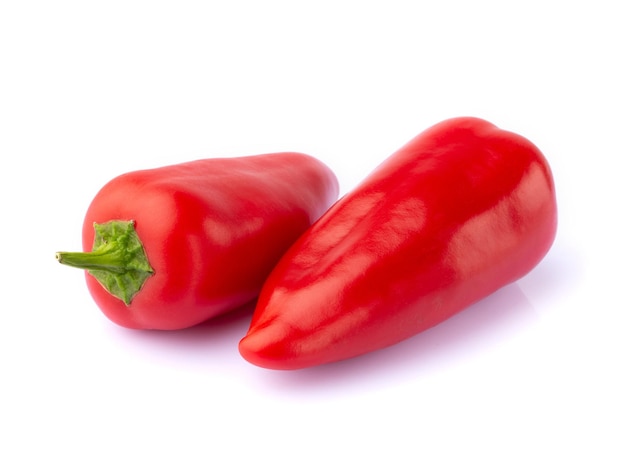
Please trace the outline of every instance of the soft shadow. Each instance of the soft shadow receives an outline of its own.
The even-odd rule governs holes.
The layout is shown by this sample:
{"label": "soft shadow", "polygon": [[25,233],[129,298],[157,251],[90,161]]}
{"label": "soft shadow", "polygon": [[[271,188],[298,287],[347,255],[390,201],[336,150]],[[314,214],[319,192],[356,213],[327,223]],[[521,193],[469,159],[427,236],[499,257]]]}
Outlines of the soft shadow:
{"label": "soft shadow", "polygon": [[351,359],[308,369],[295,371],[263,371],[258,378],[262,379],[268,387],[295,391],[323,389],[328,393],[329,387],[337,389],[347,387],[353,389],[357,385],[382,379],[387,385],[393,384],[393,377],[418,376],[434,368],[440,368],[472,355],[482,349],[489,349],[501,342],[505,342],[521,330],[536,322],[539,317],[518,284],[512,284],[503,288],[442,323],[396,345]]}
{"label": "soft shadow", "polygon": [[254,307],[254,303],[250,303],[244,306],[195,326],[186,329],[169,331],[131,330],[115,326],[116,333],[111,337],[120,342],[125,350],[131,350],[133,354],[144,360],[156,362],[164,362],[177,367],[189,369],[214,369],[239,360],[238,343],[248,330]]}
{"label": "soft shadow", "polygon": [[542,309],[548,309],[562,301],[562,296],[567,294],[580,282],[585,279],[589,266],[577,245],[564,239],[557,238],[557,240],[548,254],[533,271],[519,281],[520,285],[533,302],[541,300]]}

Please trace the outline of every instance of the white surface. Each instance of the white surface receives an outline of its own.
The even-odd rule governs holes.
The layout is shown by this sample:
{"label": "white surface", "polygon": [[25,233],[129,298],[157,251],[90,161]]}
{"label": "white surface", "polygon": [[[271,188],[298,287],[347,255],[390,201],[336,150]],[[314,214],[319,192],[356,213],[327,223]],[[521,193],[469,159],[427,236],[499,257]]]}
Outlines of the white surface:
{"label": "white surface", "polygon": [[[624,15],[619,1],[571,2],[550,0],[519,2],[370,2],[366,1],[266,2],[8,1],[0,5],[0,186],[3,249],[0,399],[0,452],[256,452],[505,452],[625,452],[624,325],[624,182],[625,120]],[[173,333],[130,332],[106,320],[89,297],[81,272],[57,265],[54,251],[80,248],[80,227],[88,203],[102,185],[121,172],[200,158],[292,150],[313,154],[333,168],[346,192],[383,159],[422,130],[443,119],[460,115],[476,115],[528,137],[544,151],[555,174],[560,212],[559,237],[545,260],[528,276],[445,323],[400,345],[347,362],[293,373],[258,369],[239,358],[236,343],[246,331],[250,313],[244,310],[204,327]]]}

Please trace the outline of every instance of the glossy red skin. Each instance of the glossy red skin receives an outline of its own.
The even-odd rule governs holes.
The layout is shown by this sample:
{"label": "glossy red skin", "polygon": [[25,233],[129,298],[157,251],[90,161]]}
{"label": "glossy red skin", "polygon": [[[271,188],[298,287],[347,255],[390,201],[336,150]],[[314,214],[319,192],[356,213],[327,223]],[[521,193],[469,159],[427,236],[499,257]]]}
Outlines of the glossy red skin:
{"label": "glossy red skin", "polygon": [[309,229],[285,254],[264,285],[248,333],[240,342],[239,351],[245,359],[258,366],[275,369],[298,369],[345,359],[389,346],[434,326],[495,291],[527,274],[547,253],[556,235],[557,215],[553,179],[548,164],[539,150],[523,137],[497,128],[488,122],[474,118],[455,118],[438,124],[425,131],[387,159],[356,188],[341,199]]}
{"label": "glossy red skin", "polygon": [[327,166],[312,157],[297,153],[275,153],[245,157],[202,160],[154,169],[127,173],[112,180],[101,189],[88,208],[83,227],[83,249],[90,252],[94,238],[93,223],[102,223],[113,220],[134,220],[137,233],[142,242],[150,264],[155,271],[132,300],[129,307],[112,295],[90,274],[86,274],[88,287],[95,301],[107,317],[116,323],[127,328],[171,330],[192,326],[252,301],[256,298],[265,279],[282,254],[338,197],[338,184],[335,176]]}

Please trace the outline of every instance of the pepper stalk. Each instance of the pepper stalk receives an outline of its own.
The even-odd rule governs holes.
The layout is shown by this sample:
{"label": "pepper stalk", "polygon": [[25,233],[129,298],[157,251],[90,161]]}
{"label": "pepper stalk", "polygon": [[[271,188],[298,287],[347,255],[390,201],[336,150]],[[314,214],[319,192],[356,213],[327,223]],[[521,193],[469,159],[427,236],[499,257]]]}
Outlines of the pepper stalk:
{"label": "pepper stalk", "polygon": [[56,252],[56,259],[62,264],[86,270],[90,274],[110,293],[123,301],[126,306],[130,306],[132,299],[139,291],[145,282],[155,272],[150,265],[143,246],[135,229],[135,224],[133,220],[127,221],[115,220],[104,223],[94,223],[95,236],[91,252]]}

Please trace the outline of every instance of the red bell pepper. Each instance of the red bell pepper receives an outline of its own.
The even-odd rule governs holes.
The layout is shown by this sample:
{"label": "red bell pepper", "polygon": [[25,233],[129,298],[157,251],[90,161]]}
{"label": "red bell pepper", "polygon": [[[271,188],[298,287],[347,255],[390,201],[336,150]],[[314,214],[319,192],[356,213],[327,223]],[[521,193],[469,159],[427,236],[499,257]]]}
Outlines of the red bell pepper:
{"label": "red bell pepper", "polygon": [[98,192],[87,211],[83,227],[83,247],[86,252],[56,254],[61,263],[85,269],[88,288],[99,307],[113,322],[129,328],[170,330],[189,327],[254,300],[267,276],[282,254],[338,197],[338,182],[329,168],[313,157],[297,153],[275,153],[271,154],[234,158],[207,159],[154,169],[131,172],[113,179]]}
{"label": "red bell pepper", "polygon": [[392,345],[436,325],[498,289],[522,277],[535,267],[551,247],[556,234],[557,216],[553,179],[546,159],[534,145],[524,138],[476,118],[456,118],[439,123],[419,135],[387,159],[354,189],[337,202],[294,243],[277,265],[262,288],[248,333],[239,344],[240,355],[255,365],[276,369],[298,369],[345,359]]}

